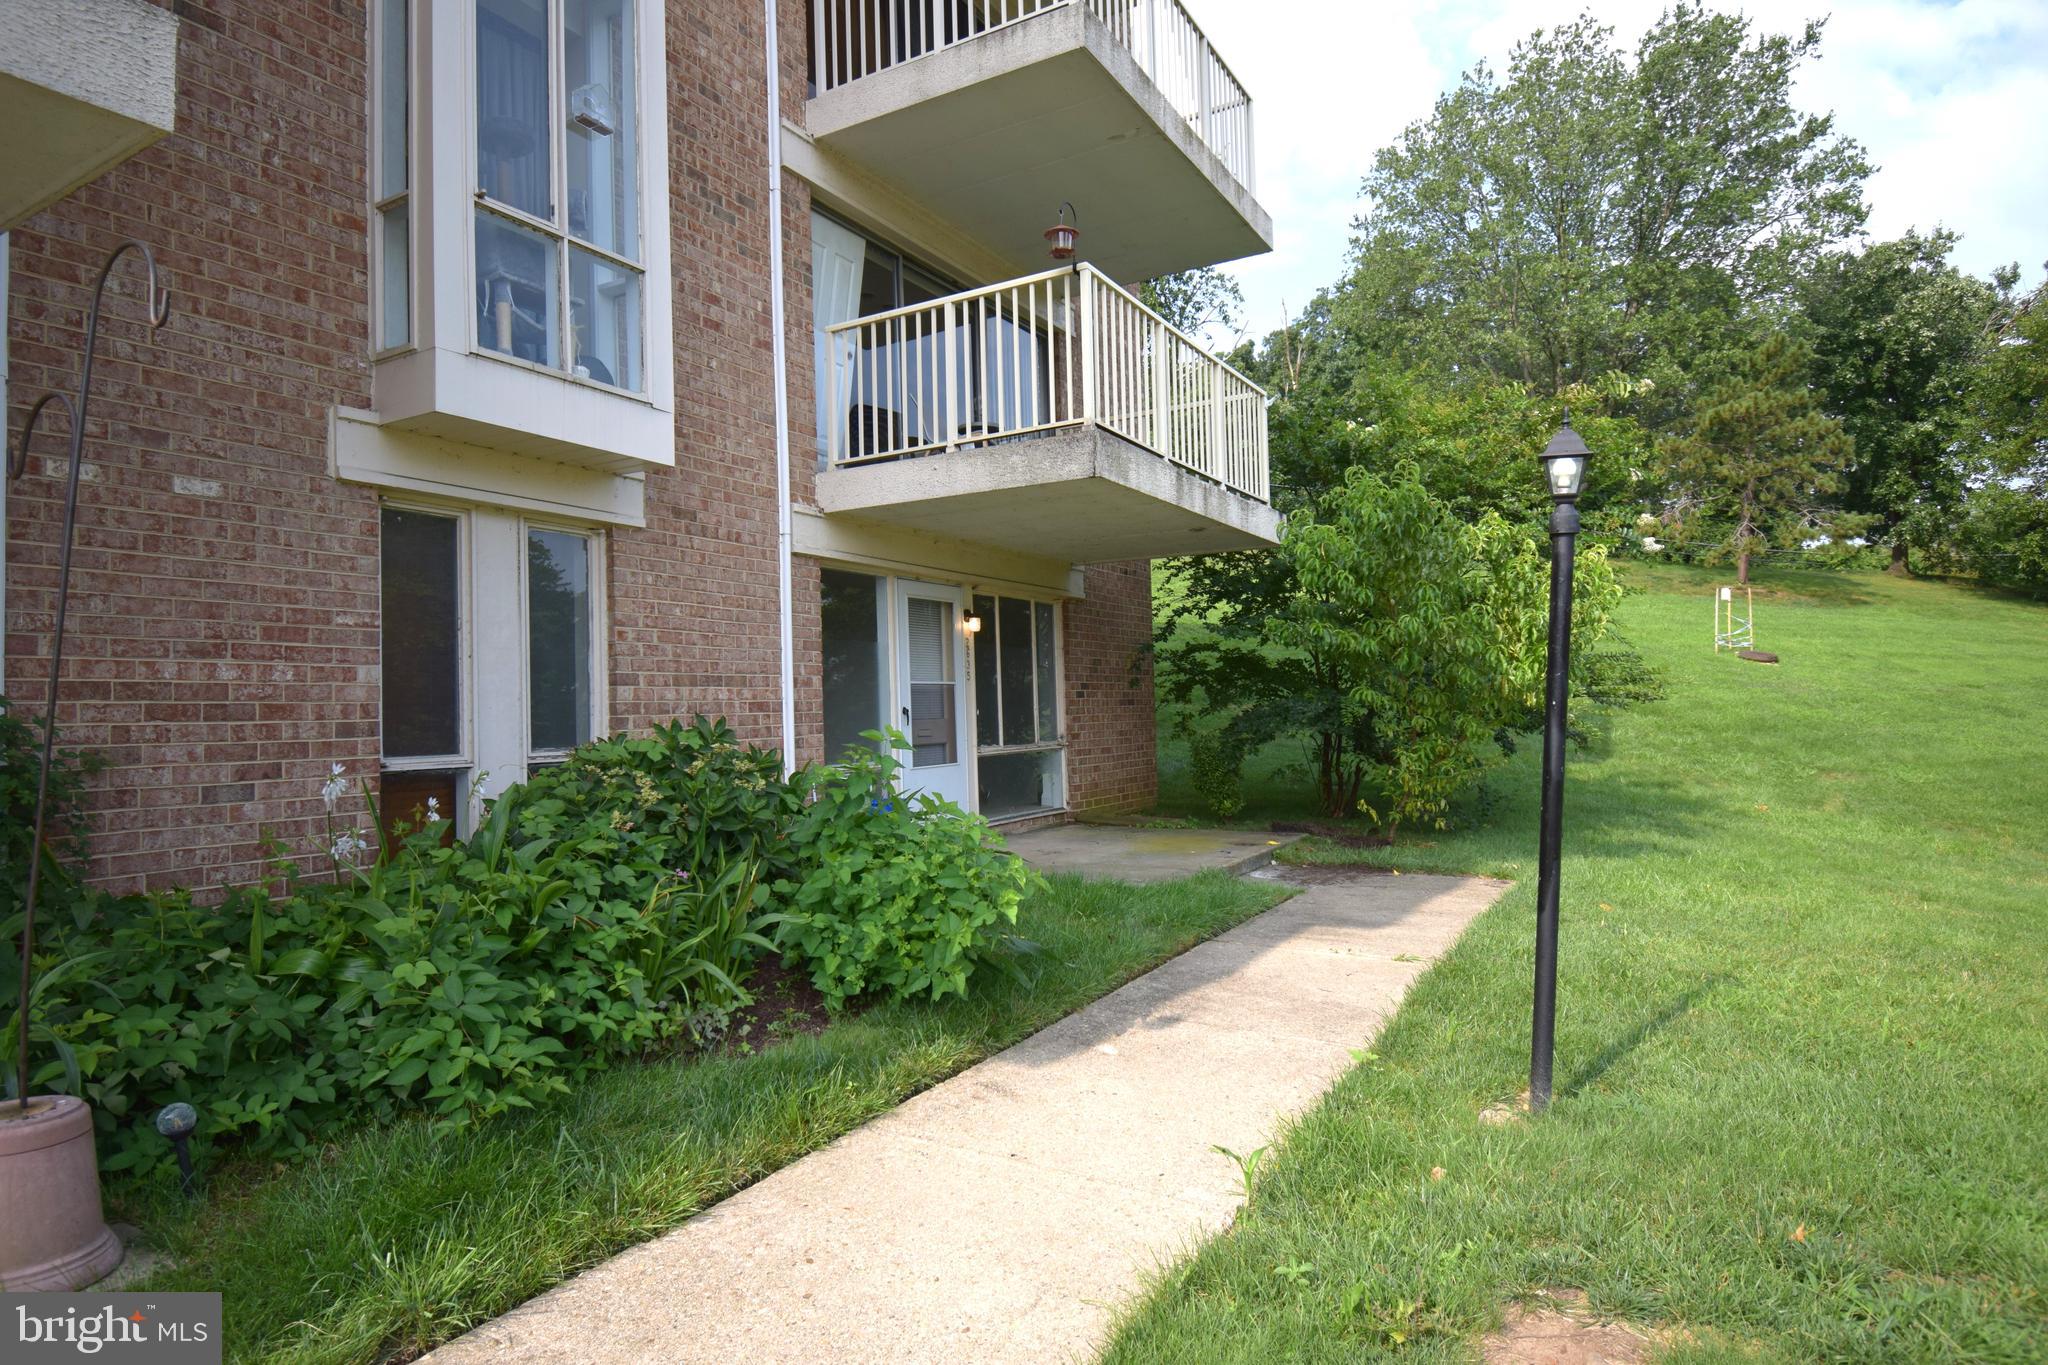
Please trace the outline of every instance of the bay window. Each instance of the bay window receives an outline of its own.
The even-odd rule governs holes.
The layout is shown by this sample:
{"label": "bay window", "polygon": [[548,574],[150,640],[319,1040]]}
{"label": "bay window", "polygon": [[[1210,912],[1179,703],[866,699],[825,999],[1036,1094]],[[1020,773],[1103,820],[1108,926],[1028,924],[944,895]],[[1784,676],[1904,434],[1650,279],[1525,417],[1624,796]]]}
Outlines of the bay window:
{"label": "bay window", "polygon": [[477,0],[475,68],[477,337],[480,348],[630,391],[642,389],[642,280],[634,0]]}
{"label": "bay window", "polygon": [[410,156],[411,0],[374,0],[372,10],[373,98],[378,134],[372,145],[372,242],[374,293],[373,314],[374,350],[382,351],[403,347],[412,339]]}
{"label": "bay window", "polygon": [[[371,0],[370,186],[375,422],[393,436],[409,433],[621,475],[675,462],[663,0]],[[388,471],[399,462],[389,451],[337,463]],[[478,493],[490,495],[491,469],[480,463]]]}

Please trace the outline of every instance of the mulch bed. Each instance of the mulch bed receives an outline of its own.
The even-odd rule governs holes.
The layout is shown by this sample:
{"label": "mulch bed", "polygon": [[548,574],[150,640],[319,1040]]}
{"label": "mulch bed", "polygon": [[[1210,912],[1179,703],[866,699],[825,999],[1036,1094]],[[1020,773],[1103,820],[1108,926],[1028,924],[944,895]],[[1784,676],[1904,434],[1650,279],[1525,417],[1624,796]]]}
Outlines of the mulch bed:
{"label": "mulch bed", "polygon": [[776,956],[765,955],[757,964],[748,985],[755,1002],[734,1014],[724,1042],[728,1049],[749,1042],[757,1050],[797,1034],[818,1035],[831,1023],[823,999],[802,969],[786,967]]}

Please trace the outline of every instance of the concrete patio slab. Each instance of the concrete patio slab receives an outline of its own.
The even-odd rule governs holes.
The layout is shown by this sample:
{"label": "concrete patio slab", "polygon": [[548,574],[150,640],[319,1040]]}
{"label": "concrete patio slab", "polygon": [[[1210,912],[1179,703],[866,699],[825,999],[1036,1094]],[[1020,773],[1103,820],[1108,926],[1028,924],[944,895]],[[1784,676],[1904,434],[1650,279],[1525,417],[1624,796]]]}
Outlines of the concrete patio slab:
{"label": "concrete patio slab", "polygon": [[671,1233],[619,1256],[426,1357],[439,1365],[491,1362],[1038,1362],[1091,1356],[1119,1303],[1141,1289],[1147,1273],[1230,1223],[1243,1194],[1236,1169],[1213,1145],[1247,1151],[1271,1140],[1351,1065],[1351,1049],[1367,1046],[1412,981],[1505,889],[1505,883],[1446,877],[1365,875],[1311,886],[1283,905],[1193,950],[720,1204]]}
{"label": "concrete patio slab", "polygon": [[1068,824],[1030,830],[1007,838],[1009,849],[1042,872],[1139,883],[1172,880],[1212,869],[1242,874],[1270,863],[1277,849],[1298,839],[1299,835],[1216,829],[1154,829],[1131,826]]}

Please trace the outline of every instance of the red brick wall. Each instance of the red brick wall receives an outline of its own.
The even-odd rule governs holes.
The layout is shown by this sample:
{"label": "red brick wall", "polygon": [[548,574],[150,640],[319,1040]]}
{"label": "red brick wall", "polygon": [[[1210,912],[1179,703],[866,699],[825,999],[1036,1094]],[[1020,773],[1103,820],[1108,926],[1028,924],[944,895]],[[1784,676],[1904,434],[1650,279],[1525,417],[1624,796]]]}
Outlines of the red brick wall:
{"label": "red brick wall", "polygon": [[[173,295],[173,322],[153,336],[140,323],[138,272],[124,261],[104,312],[76,553],[61,726],[68,742],[100,750],[111,766],[93,784],[89,825],[99,878],[113,885],[244,881],[260,873],[266,832],[303,853],[325,832],[317,791],[332,762],[374,775],[378,749],[377,494],[327,474],[328,411],[369,405],[365,22],[361,7],[308,0],[195,0],[181,5],[177,132],[14,232],[9,289],[10,428],[37,392],[75,384],[92,281],[106,252],[128,235],[152,244]],[[698,711],[725,715],[747,739],[779,739],[775,484],[761,10],[755,0],[671,0],[667,23],[678,465],[649,474],[646,528],[613,531],[608,568],[612,720],[627,729]],[[1129,806],[1151,800],[1150,684],[1127,686],[1129,660],[1150,629],[1143,566],[1089,570],[1089,601],[1071,606],[1067,626],[1075,804]],[[62,440],[44,437],[31,475],[8,493],[7,685],[18,705],[40,705],[54,596]],[[792,483],[799,506],[813,502],[808,191],[784,177]],[[816,562],[797,557],[794,578],[800,758],[818,758],[822,727]],[[800,121],[804,97],[805,5],[783,0],[784,113]]]}
{"label": "red brick wall", "polygon": [[1151,807],[1157,796],[1154,688],[1150,653],[1145,648],[1152,636],[1150,564],[1144,561],[1090,566],[1085,570],[1085,599],[1068,602],[1063,613],[1067,707],[1069,807],[1078,813],[1131,811]]}
{"label": "red brick wall", "polygon": [[[671,206],[676,344],[676,467],[648,475],[646,529],[614,535],[611,567],[613,725],[631,729],[696,711],[725,716],[746,740],[775,745],[780,734],[774,395],[770,322],[765,53],[761,6],[748,0],[672,0],[668,26]],[[803,6],[782,9],[784,109],[800,118],[804,92]],[[808,296],[793,286],[786,301],[794,356],[797,336],[809,354]],[[807,236],[786,241],[786,273],[799,286],[808,273]],[[785,178],[786,221],[808,213],[808,200]]]}
{"label": "red brick wall", "polygon": [[[172,321],[153,336],[142,322],[140,261],[124,257],[103,308],[75,555],[60,722],[66,741],[99,749],[113,764],[93,785],[91,832],[100,874],[118,885],[165,873],[198,885],[254,874],[265,826],[303,847],[317,829],[317,788],[331,761],[372,772],[377,745],[377,526],[374,495],[326,475],[328,408],[368,404],[363,19],[360,6],[215,0],[181,5],[177,132],[14,232],[9,286],[10,430],[41,390],[76,386],[92,285],[104,255],[129,235],[152,245],[172,294]],[[15,702],[41,710],[54,597],[64,444],[60,418],[36,446],[42,457],[8,493],[7,685]]]}

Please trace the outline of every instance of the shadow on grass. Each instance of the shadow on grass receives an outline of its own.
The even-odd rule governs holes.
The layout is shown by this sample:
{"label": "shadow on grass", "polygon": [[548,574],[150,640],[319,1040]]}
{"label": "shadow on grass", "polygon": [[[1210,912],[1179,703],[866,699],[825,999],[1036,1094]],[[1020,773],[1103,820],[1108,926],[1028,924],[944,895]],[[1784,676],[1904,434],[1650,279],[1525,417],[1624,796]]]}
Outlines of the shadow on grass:
{"label": "shadow on grass", "polygon": [[1587,1089],[1653,1037],[1690,1012],[1696,1002],[1735,978],[1730,973],[1716,973],[1667,1002],[1664,1007],[1603,1047],[1559,1092],[1559,1098],[1572,1098]]}

